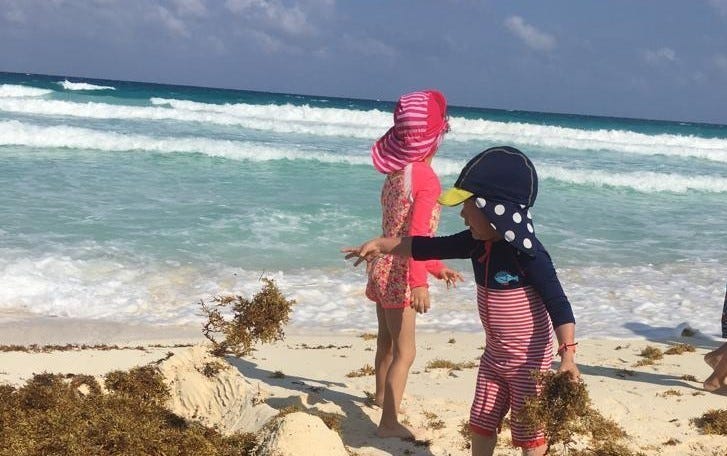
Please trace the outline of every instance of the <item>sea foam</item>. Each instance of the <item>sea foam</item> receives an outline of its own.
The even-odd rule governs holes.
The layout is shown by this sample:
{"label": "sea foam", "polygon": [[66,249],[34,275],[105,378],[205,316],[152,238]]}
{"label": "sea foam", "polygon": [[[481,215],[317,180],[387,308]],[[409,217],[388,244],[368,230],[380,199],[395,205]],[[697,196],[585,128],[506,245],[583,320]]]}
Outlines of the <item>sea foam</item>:
{"label": "sea foam", "polygon": [[[124,134],[84,128],[64,126],[41,126],[14,121],[0,121],[0,145],[10,145],[37,148],[55,148],[97,150],[112,152],[141,151],[160,153],[196,153],[235,160],[246,160],[258,162],[278,160],[311,160],[327,163],[343,163],[355,166],[371,166],[367,151],[359,154],[332,153],[311,148],[291,147],[277,147],[249,141],[220,140],[201,137],[155,137],[144,135]],[[623,187],[646,193],[661,192],[683,193],[691,190],[704,192],[719,193],[727,192],[727,177],[700,175],[685,176],[676,173],[634,172],[611,172],[582,168],[566,168],[543,163],[538,166],[539,177],[578,185]],[[437,157],[433,162],[434,169],[441,176],[457,175],[466,161]]]}
{"label": "sea foam", "polygon": [[101,90],[116,90],[115,87],[110,86],[106,86],[96,85],[88,83],[82,82],[71,82],[67,80],[56,82],[60,85],[66,90],[80,91]]}
{"label": "sea foam", "polygon": [[[0,261],[0,310],[30,311],[39,315],[52,315],[77,318],[98,318],[135,323],[180,324],[200,323],[199,302],[216,295],[233,293],[249,297],[261,288],[260,275],[274,279],[288,297],[297,300],[290,324],[300,328],[324,328],[337,331],[373,331],[376,327],[375,305],[364,296],[365,272],[344,263],[340,268],[275,271],[248,270],[214,265],[176,265],[154,261],[129,261],[111,257],[108,252],[86,250],[85,258],[74,258],[67,255],[41,254],[34,257],[19,257],[5,250]],[[677,322],[689,322],[690,326],[708,335],[716,335],[719,330],[720,303],[724,286],[722,279],[727,273],[725,266],[714,262],[701,262],[694,260],[658,266],[598,266],[559,269],[559,275],[576,315],[580,337],[670,337]],[[431,311],[417,320],[418,328],[425,331],[482,331],[475,304],[474,278],[469,270],[463,270],[465,281],[456,288],[448,290],[435,280],[429,288],[434,305]],[[631,286],[633,277],[640,277],[639,286]]]}
{"label": "sea foam", "polygon": [[0,84],[0,98],[11,98],[38,97],[47,95],[53,92],[52,90],[43,89],[21,85],[5,84]]}
{"label": "sea foam", "polygon": [[[130,106],[94,102],[80,103],[58,100],[13,98],[0,98],[0,111],[28,114],[100,119],[143,120],[168,120],[243,127],[253,130],[281,133],[292,133],[319,136],[356,138],[370,140],[377,138],[391,126],[391,114],[378,110],[365,111],[345,109],[287,105],[212,104],[181,100],[152,98],[152,106]],[[564,149],[594,151],[605,150],[632,154],[698,158],[727,164],[727,139],[667,134],[650,135],[626,130],[586,130],[556,126],[451,117],[452,130],[447,137],[447,141],[504,143],[550,149]]]}

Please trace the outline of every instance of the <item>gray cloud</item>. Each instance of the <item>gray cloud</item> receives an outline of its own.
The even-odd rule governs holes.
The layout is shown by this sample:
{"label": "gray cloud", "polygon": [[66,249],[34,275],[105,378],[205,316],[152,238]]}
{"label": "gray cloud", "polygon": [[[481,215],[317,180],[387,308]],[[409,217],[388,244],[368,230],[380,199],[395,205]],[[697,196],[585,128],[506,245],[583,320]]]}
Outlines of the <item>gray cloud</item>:
{"label": "gray cloud", "polygon": [[[442,2],[386,2],[386,8],[372,8],[368,2],[339,2],[329,0],[0,0],[0,70],[85,76],[289,92],[393,99],[410,87],[437,86],[446,91],[454,103],[480,106],[653,117],[724,119],[725,92],[720,88],[727,76],[726,28],[718,26],[727,20],[727,0],[708,0],[694,5],[668,0],[662,9],[636,2],[628,6],[586,2],[577,8],[563,0],[548,3],[548,7],[529,10],[526,20],[512,3],[453,0]],[[641,18],[637,21],[624,21],[615,35],[608,12]],[[681,27],[673,27],[675,14],[679,14]],[[647,81],[639,85],[630,80]]]}
{"label": "gray cloud", "polygon": [[715,67],[723,73],[727,75],[727,55],[722,54],[718,54],[714,56],[712,61]]}
{"label": "gray cloud", "polygon": [[727,0],[709,0],[709,4],[719,13],[724,16],[727,16]]}
{"label": "gray cloud", "polygon": [[663,47],[655,50],[648,49],[644,51],[644,58],[647,63],[654,64],[658,64],[666,62],[672,63],[677,61],[676,52],[672,49],[667,47]]}
{"label": "gray cloud", "polygon": [[157,6],[155,10],[152,10],[151,17],[158,20],[164,27],[172,33],[182,36],[189,36],[186,24],[181,19],[177,17],[166,8],[162,6]]}
{"label": "gray cloud", "polygon": [[3,12],[1,17],[6,21],[12,23],[18,24],[22,24],[26,23],[27,18],[20,5],[20,2],[13,0],[0,0],[0,8]]}
{"label": "gray cloud", "polygon": [[511,16],[505,20],[504,24],[508,30],[525,43],[529,47],[538,51],[552,51],[556,46],[556,41],[553,36],[540,31],[533,26],[526,23],[522,17],[518,16]]}
{"label": "gray cloud", "polygon": [[283,32],[292,36],[300,36],[311,35],[316,31],[309,21],[308,17],[299,4],[290,7],[283,5],[279,0],[226,0],[225,5],[230,11],[246,19],[252,25],[258,24],[267,28]]}
{"label": "gray cloud", "polygon": [[202,17],[206,16],[208,12],[207,8],[202,0],[172,0],[172,2],[175,7],[177,14],[184,16],[191,16]]}
{"label": "gray cloud", "polygon": [[379,40],[369,37],[355,37],[345,33],[341,41],[342,47],[346,51],[361,55],[373,57],[395,58],[398,53],[395,48]]}

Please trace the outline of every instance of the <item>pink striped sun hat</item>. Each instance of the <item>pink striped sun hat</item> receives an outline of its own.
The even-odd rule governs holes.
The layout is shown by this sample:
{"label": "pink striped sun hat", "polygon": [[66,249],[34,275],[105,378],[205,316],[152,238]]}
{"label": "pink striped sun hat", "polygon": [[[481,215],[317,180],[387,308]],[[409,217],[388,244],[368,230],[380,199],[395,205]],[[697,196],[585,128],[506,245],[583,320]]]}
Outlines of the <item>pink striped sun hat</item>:
{"label": "pink striped sun hat", "polygon": [[388,174],[402,169],[409,163],[420,161],[436,151],[440,135],[448,128],[446,99],[441,92],[434,90],[427,90],[409,93],[401,96],[394,110],[394,126],[387,131],[372,147],[371,154],[374,166],[381,173]]}

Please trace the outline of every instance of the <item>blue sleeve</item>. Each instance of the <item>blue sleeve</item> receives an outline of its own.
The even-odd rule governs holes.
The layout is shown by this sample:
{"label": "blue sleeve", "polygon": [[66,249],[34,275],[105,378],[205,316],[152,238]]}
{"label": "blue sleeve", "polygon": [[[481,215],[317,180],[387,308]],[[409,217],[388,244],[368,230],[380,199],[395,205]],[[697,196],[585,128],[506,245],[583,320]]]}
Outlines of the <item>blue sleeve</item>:
{"label": "blue sleeve", "polygon": [[478,241],[473,239],[469,230],[466,230],[459,233],[448,236],[431,237],[417,236],[412,236],[412,258],[416,260],[446,259],[461,258],[471,258],[473,253],[478,245]]}
{"label": "blue sleeve", "polygon": [[523,261],[524,271],[528,278],[530,283],[540,295],[543,300],[547,311],[550,317],[554,328],[567,323],[576,323],[571,305],[562,288],[550,256],[543,246],[539,245],[537,249],[535,258],[528,258]]}

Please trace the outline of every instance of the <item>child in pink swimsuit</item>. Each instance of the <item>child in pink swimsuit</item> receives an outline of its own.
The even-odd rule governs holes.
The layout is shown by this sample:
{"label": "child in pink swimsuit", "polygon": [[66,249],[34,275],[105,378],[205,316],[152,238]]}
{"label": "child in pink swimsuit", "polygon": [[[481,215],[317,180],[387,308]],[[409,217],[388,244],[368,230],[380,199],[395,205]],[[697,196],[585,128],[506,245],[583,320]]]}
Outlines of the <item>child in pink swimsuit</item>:
{"label": "child in pink swimsuit", "polygon": [[[448,128],[445,98],[441,93],[431,90],[406,94],[399,99],[394,112],[394,125],[372,148],[372,158],[375,169],[387,175],[381,193],[383,236],[433,236],[437,228],[440,210],[437,200],[442,185],[429,164]],[[375,401],[382,407],[382,417],[376,434],[382,437],[414,437],[414,431],[399,422],[397,417],[409,370],[415,358],[415,341],[414,334],[416,313],[426,313],[430,306],[427,279],[428,273],[447,281],[448,285],[462,279],[460,274],[445,267],[439,260],[419,261],[384,254],[370,265],[366,296],[377,304],[378,335],[375,361],[376,383]]]}

